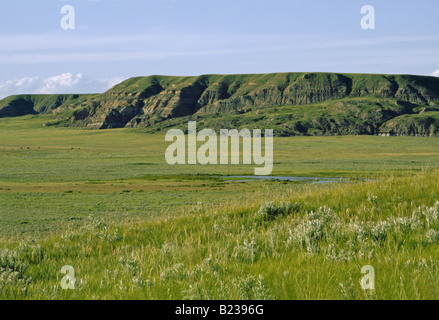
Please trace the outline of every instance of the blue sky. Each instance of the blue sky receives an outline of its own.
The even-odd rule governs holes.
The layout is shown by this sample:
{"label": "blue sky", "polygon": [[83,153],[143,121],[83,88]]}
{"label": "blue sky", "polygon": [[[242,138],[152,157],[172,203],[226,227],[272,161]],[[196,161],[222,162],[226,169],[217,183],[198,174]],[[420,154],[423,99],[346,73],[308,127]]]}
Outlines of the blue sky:
{"label": "blue sky", "polygon": [[[119,0],[0,0],[0,97],[20,93],[39,93],[102,92],[122,80],[134,76],[145,76],[155,74],[180,75],[195,75],[217,73],[318,72],[383,73],[403,73],[439,76],[439,0],[410,0],[305,0]],[[362,17],[360,10],[363,5],[371,5],[375,8],[376,30],[363,30],[360,25]],[[72,5],[75,10],[75,30],[63,30],[60,25],[63,5]]]}

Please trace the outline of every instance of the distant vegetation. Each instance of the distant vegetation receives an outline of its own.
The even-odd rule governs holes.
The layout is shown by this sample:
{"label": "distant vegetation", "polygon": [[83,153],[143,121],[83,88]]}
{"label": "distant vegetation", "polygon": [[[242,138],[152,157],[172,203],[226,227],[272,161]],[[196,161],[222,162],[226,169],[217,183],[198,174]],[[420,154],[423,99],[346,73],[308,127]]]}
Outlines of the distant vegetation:
{"label": "distant vegetation", "polygon": [[183,128],[187,120],[197,120],[200,127],[221,128],[240,128],[244,127],[273,128],[277,136],[311,135],[400,135],[439,136],[439,79],[432,77],[401,75],[338,74],[322,73],[280,73],[276,74],[237,75],[207,75],[192,77],[155,76],[131,78],[102,94],[86,95],[21,95],[9,97],[0,102],[0,117],[11,117],[29,114],[49,113],[54,118],[45,125],[82,127],[98,129],[132,127],[146,128],[148,132],[162,131],[174,126]]}

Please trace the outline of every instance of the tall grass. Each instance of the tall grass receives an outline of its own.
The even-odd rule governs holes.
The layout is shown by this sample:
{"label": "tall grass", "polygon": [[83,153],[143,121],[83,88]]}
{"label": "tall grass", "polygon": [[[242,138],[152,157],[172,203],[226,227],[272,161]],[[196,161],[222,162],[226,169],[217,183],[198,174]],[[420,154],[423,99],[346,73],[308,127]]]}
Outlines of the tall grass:
{"label": "tall grass", "polygon": [[[268,189],[261,195],[256,194],[251,201],[244,202],[236,200],[223,205],[198,204],[180,214],[168,214],[142,219],[129,217],[105,218],[89,217],[80,228],[74,227],[35,241],[4,241],[0,254],[0,298],[8,299],[437,299],[439,290],[439,201],[439,170],[425,170],[418,173],[395,177],[391,175],[369,182],[342,183],[325,186],[307,185],[280,196]],[[360,287],[361,269],[365,265],[373,265],[376,275],[376,289],[365,291]],[[65,264],[75,268],[76,281],[74,290],[61,289],[62,268]]]}

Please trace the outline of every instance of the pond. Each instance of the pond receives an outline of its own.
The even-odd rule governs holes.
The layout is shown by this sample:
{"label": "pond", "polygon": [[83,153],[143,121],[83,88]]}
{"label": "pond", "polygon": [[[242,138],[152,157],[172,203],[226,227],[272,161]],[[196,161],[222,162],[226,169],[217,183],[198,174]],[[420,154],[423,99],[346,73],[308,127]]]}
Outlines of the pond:
{"label": "pond", "polygon": [[229,179],[224,181],[229,182],[238,182],[261,181],[275,180],[286,181],[305,182],[314,183],[332,183],[346,181],[348,180],[348,178],[326,177],[303,177],[281,176],[224,176],[223,179]]}

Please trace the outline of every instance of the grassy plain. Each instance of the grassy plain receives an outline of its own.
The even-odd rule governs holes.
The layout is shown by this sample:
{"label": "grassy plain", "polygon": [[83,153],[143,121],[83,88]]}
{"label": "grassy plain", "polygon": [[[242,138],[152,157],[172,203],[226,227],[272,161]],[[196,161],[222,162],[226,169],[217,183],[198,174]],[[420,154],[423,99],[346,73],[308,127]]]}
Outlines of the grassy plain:
{"label": "grassy plain", "polygon": [[[72,128],[42,127],[49,117],[41,115],[0,119],[0,297],[26,299],[103,299],[182,299],[435,299],[439,290],[439,226],[438,215],[439,185],[439,138],[356,136],[324,137],[288,137],[275,139],[274,175],[303,176],[350,177],[350,181],[327,185],[273,181],[259,182],[227,182],[224,175],[252,175],[254,166],[168,166],[163,158],[167,145],[162,134],[148,134],[140,129],[122,129],[95,131]],[[363,291],[359,286],[363,265],[373,265],[376,273],[376,291]],[[75,290],[61,290],[60,283],[64,264],[74,266],[77,280]]]}

